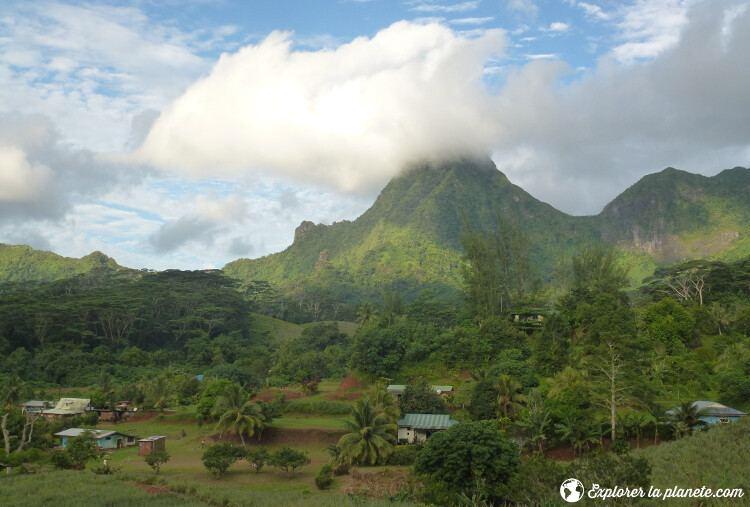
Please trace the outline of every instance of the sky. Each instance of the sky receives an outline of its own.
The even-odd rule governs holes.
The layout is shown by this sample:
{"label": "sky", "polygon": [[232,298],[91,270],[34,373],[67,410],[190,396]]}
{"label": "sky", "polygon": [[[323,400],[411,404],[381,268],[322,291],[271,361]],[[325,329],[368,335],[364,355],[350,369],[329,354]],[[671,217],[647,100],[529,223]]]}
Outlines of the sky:
{"label": "sky", "polygon": [[301,220],[325,223],[355,218],[368,208],[388,180],[415,162],[472,154],[488,154],[509,178],[537,198],[573,215],[593,214],[641,177],[669,166],[710,176],[733,166],[750,166],[750,2],[746,0],[466,0],[301,0],[297,1],[145,0],[126,2],[4,1],[0,7],[0,243],[23,244],[77,258],[98,249],[129,268],[196,269],[219,267],[239,257],[260,257],[287,248]]}

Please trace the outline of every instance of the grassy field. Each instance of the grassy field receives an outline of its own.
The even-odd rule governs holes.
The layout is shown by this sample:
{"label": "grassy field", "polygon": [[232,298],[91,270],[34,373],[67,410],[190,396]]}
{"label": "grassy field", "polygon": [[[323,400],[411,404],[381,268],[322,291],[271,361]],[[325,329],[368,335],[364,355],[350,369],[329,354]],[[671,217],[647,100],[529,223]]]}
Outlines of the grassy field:
{"label": "grassy field", "polygon": [[[252,314],[254,328],[260,331],[267,331],[275,339],[284,341],[300,337],[305,328],[326,322],[316,322],[304,324],[297,324],[281,320],[255,313]],[[353,322],[343,321],[338,321],[340,331],[349,335],[353,335],[357,328],[357,324]]]}

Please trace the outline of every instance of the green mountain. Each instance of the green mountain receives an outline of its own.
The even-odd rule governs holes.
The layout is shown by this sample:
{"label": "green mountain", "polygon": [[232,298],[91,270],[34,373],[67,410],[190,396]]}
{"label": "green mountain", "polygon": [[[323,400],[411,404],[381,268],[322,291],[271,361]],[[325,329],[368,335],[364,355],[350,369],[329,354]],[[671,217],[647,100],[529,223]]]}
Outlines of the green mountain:
{"label": "green mountain", "polygon": [[79,259],[64,257],[48,251],[36,250],[28,246],[20,245],[9,245],[0,243],[0,282],[12,282],[35,281],[44,282],[71,277],[97,269],[106,269],[115,270],[124,269],[111,258],[98,251],[92,253]]}
{"label": "green mountain", "polygon": [[601,241],[616,245],[636,281],[651,273],[657,264],[699,257],[730,259],[750,253],[750,170],[738,167],[709,178],[670,168],[642,179],[607,205],[599,215],[578,217],[568,215],[538,200],[508,180],[489,159],[462,159],[443,163],[417,165],[389,182],[370,209],[354,221],[344,221],[327,225],[304,222],[297,228],[293,244],[284,251],[256,259],[239,259],[223,267],[226,274],[245,281],[265,280],[279,287],[288,294],[303,292],[331,295],[338,299],[357,299],[381,295],[386,288],[398,291],[410,298],[425,287],[443,296],[455,295],[461,286],[459,263],[462,252],[459,237],[464,230],[463,216],[476,230],[490,230],[497,227],[496,212],[507,221],[519,224],[531,241],[533,264],[544,281],[551,282],[559,269],[582,242]]}

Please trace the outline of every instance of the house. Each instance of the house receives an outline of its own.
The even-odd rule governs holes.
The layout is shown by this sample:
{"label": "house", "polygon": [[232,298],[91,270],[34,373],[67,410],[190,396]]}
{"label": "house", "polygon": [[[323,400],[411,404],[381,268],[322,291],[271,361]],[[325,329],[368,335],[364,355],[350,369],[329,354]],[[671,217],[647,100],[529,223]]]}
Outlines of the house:
{"label": "house", "polygon": [[146,438],[139,440],[139,456],[144,456],[150,454],[151,452],[166,451],[165,436],[151,436]]}
{"label": "house", "polygon": [[459,421],[453,419],[447,414],[415,414],[407,413],[402,420],[398,420],[398,443],[424,443],[430,435],[438,431],[445,430],[459,423]]}
{"label": "house", "polygon": [[[389,385],[386,389],[388,393],[392,394],[395,400],[398,401],[399,397],[403,394],[407,386],[405,385]],[[436,393],[440,395],[444,395],[453,391],[453,386],[431,386]]]}
{"label": "house", "polygon": [[54,403],[50,401],[35,400],[31,400],[26,402],[21,405],[21,409],[22,413],[31,413],[40,414],[46,409],[52,408],[54,405]]}
{"label": "house", "polygon": [[529,331],[542,326],[545,318],[545,315],[543,311],[535,309],[530,309],[511,313],[510,312],[511,325],[524,330]]}
{"label": "house", "polygon": [[[719,403],[711,401],[696,401],[691,404],[695,410],[701,412],[700,420],[708,424],[726,424],[732,422],[736,422],[739,418],[747,415],[747,414]],[[670,410],[665,413],[670,416],[675,414],[675,410]]]}
{"label": "house", "polygon": [[70,428],[54,434],[61,439],[61,447],[66,448],[68,439],[79,436],[87,431],[91,431],[93,439],[96,439],[96,444],[99,449],[116,449],[135,446],[136,440],[136,436],[125,434],[117,431],[107,430],[90,430],[82,428]]}
{"label": "house", "polygon": [[61,398],[53,409],[44,409],[41,415],[50,421],[57,421],[70,416],[82,415],[93,410],[90,399],[68,398]]}

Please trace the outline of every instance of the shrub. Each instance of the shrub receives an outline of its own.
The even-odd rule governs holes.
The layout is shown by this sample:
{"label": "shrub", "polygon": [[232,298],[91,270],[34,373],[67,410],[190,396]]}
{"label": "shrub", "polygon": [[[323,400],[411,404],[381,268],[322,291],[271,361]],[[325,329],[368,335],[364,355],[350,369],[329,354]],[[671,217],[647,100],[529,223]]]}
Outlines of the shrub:
{"label": "shrub", "polygon": [[246,458],[250,465],[255,471],[258,474],[264,466],[268,460],[268,453],[267,449],[263,448],[258,448],[247,452]]}
{"label": "shrub", "polygon": [[282,447],[270,454],[267,461],[272,466],[282,469],[289,475],[299,468],[312,462],[307,453],[296,450],[290,447]]}
{"label": "shrub", "polygon": [[170,455],[165,451],[153,451],[144,457],[144,461],[151,467],[154,469],[156,474],[159,474],[159,470],[161,465],[169,461]]}
{"label": "shrub", "polygon": [[417,453],[421,450],[422,446],[420,445],[401,445],[397,446],[394,446],[394,451],[386,460],[386,465],[405,466],[413,465],[416,459]]}
{"label": "shrub", "polygon": [[204,465],[214,476],[219,477],[225,473],[228,468],[238,460],[246,457],[246,451],[244,447],[234,444],[226,442],[211,445],[203,454],[202,459]]}
{"label": "shrub", "polygon": [[323,490],[330,488],[334,481],[333,476],[333,470],[330,464],[326,464],[322,466],[320,471],[318,475],[315,479],[315,484],[318,489]]}

